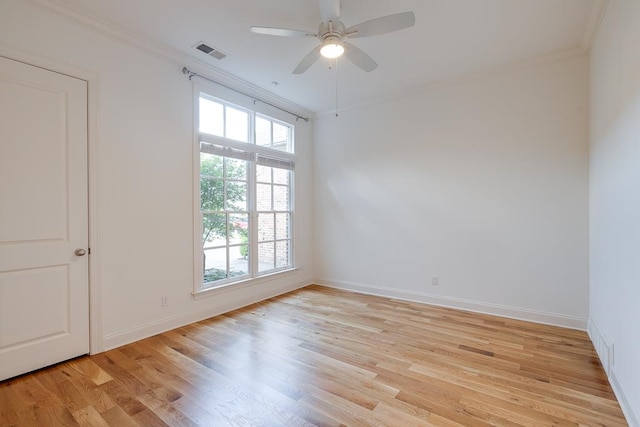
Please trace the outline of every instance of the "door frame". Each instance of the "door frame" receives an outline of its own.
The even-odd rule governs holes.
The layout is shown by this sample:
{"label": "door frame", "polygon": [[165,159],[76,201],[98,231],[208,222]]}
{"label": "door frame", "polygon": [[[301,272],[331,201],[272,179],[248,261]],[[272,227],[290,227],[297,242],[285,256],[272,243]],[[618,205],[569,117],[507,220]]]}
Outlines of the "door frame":
{"label": "door frame", "polygon": [[104,351],[102,316],[100,245],[99,190],[99,170],[100,162],[99,151],[98,100],[99,76],[97,72],[91,70],[80,68],[31,53],[15,49],[0,43],[0,56],[29,65],[69,76],[87,82],[87,147],[88,211],[88,243],[90,250],[88,275],[89,305],[89,342],[90,354],[95,354]]}

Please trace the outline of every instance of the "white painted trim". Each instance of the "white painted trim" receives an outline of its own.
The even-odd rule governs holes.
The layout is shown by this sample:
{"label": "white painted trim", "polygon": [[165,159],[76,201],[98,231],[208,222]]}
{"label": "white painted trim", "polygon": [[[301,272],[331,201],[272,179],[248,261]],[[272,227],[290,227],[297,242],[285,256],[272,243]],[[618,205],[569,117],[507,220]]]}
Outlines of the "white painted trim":
{"label": "white painted trim", "polygon": [[[205,132],[196,132],[196,135],[198,142],[204,142],[208,144],[220,146],[233,149],[239,151],[250,154],[254,154],[271,159],[283,160],[295,163],[298,157],[293,153],[275,150],[257,145],[252,141],[248,142],[240,142],[217,136],[204,133]],[[253,117],[255,117],[255,113],[260,112],[255,110],[248,110],[248,113]],[[231,105],[222,100],[218,100],[219,104]],[[295,124],[287,123],[288,126],[295,127]],[[198,99],[197,93],[194,98]],[[253,119],[251,125],[254,126]],[[255,158],[250,161],[255,161]]]}
{"label": "white painted trim", "polygon": [[514,307],[443,296],[420,292],[414,292],[364,284],[320,278],[315,283],[323,286],[366,294],[386,297],[469,311],[544,324],[586,331],[587,319]]}
{"label": "white painted trim", "polygon": [[310,279],[304,279],[296,282],[278,286],[272,286],[256,287],[256,292],[249,296],[242,296],[238,298],[233,298],[233,289],[231,289],[226,298],[220,298],[216,299],[217,304],[197,312],[178,315],[153,322],[125,331],[105,336],[104,341],[104,349],[108,350],[128,344],[137,341],[177,328],[206,319],[244,307],[305,287],[313,283]]}
{"label": "white painted trim", "polygon": [[589,12],[583,28],[581,47],[586,54],[590,53],[599,31],[602,22],[609,4],[609,0],[591,0],[591,4]]}
{"label": "white painted trim", "polygon": [[602,333],[592,316],[588,322],[588,326],[587,331],[590,339],[595,349],[602,366],[607,376],[611,376],[611,371],[613,364],[613,354],[612,350],[613,348],[606,336]]}
{"label": "white painted trim", "polygon": [[88,168],[89,202],[89,245],[91,252],[89,257],[90,325],[90,354],[95,354],[103,351],[103,339],[102,290],[101,250],[100,203],[100,166],[99,111],[99,77],[96,75],[88,80]]}
{"label": "white painted trim", "polygon": [[112,40],[132,46],[174,63],[181,68],[186,65],[190,70],[243,92],[295,112],[301,116],[314,117],[313,112],[288,100],[240,78],[235,76],[169,45],[153,40],[146,39],[142,36],[93,17],[55,0],[17,0],[24,4],[81,27]]}
{"label": "white painted trim", "polygon": [[[610,384],[630,427],[640,427],[640,413],[637,408],[632,405],[628,399],[625,391],[629,388],[625,386],[623,378],[618,376],[614,360],[609,360],[610,365],[608,370],[605,368]],[[599,342],[603,341],[608,342],[606,338],[593,315],[589,320],[588,325],[588,334],[602,362],[603,355],[599,355]],[[609,355],[604,355],[604,357],[609,357]]]}
{"label": "white painted trim", "polygon": [[615,366],[612,369],[609,380],[623,412],[630,427],[640,427],[640,410],[637,406],[633,406],[627,398],[625,391],[628,388],[624,386],[622,379],[617,376]]}
{"label": "white painted trim", "polygon": [[[116,41],[125,43],[182,65],[186,65],[196,73],[249,94],[264,98],[265,100],[313,119],[320,116],[333,115],[335,111],[314,112],[220,69],[204,61],[187,54],[180,50],[165,44],[144,38],[140,35],[87,15],[55,0],[17,0],[23,3]],[[411,95],[420,94],[437,88],[457,85],[461,83],[532,66],[586,55],[585,43],[593,44],[606,10],[609,0],[594,0],[583,31],[581,47],[570,49],[520,61],[506,63],[486,69],[432,82],[421,87],[364,103],[341,107],[341,111],[347,111],[386,102]]]}
{"label": "white painted trim", "polygon": [[201,211],[200,174],[200,144],[198,132],[195,131],[198,129],[199,118],[196,114],[199,110],[199,88],[197,83],[190,81],[192,88],[192,125],[191,129],[192,133],[192,168],[191,172],[192,178],[192,224],[191,228],[193,232],[192,235],[193,279],[192,287],[193,291],[199,290],[203,284],[203,273],[204,267],[202,238],[203,232],[202,224],[203,220]]}
{"label": "white painted trim", "polygon": [[263,286],[263,283],[268,283],[274,280],[283,280],[292,275],[300,273],[300,269],[296,268],[287,268],[287,269],[276,271],[271,271],[266,274],[237,281],[224,283],[220,285],[201,289],[196,289],[191,293],[194,300],[204,299],[214,297],[224,299],[224,295],[227,293],[232,293],[243,289]]}
{"label": "white painted trim", "polygon": [[87,98],[88,115],[87,119],[88,179],[88,192],[89,245],[91,252],[89,259],[89,340],[90,354],[100,353],[103,347],[102,322],[102,310],[100,246],[99,193],[99,116],[98,111],[99,75],[92,71],[61,63],[31,52],[15,49],[0,42],[0,55],[12,59],[73,77],[87,82]]}
{"label": "white painted trim", "polygon": [[[376,99],[362,103],[354,104],[343,107],[340,107],[340,112],[344,112],[363,108],[413,96],[418,96],[433,91],[455,87],[459,85],[521,70],[546,64],[574,60],[580,58],[586,58],[587,54],[580,48],[575,48],[513,62],[501,64],[484,69],[430,82],[422,86],[407,91],[399,92],[393,95]],[[317,112],[316,117],[335,116],[335,110]]]}

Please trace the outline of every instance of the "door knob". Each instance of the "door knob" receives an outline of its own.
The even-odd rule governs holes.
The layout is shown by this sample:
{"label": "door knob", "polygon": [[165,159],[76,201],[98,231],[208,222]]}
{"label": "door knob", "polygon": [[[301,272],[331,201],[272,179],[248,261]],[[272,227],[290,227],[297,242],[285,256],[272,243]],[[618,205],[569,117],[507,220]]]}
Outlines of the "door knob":
{"label": "door knob", "polygon": [[86,250],[79,248],[80,249],[76,249],[74,253],[75,253],[76,256],[84,256],[86,254]]}

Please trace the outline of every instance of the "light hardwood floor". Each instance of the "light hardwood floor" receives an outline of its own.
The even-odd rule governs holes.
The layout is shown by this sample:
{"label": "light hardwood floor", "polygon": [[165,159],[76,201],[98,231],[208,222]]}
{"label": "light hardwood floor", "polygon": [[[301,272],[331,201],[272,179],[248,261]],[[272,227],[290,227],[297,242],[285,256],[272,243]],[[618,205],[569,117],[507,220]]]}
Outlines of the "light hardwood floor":
{"label": "light hardwood floor", "polygon": [[590,342],[585,332],[311,286],[277,298],[90,357],[83,357],[0,383],[0,425],[173,426],[303,426],[308,425],[347,426],[490,426],[620,426],[627,425]]}

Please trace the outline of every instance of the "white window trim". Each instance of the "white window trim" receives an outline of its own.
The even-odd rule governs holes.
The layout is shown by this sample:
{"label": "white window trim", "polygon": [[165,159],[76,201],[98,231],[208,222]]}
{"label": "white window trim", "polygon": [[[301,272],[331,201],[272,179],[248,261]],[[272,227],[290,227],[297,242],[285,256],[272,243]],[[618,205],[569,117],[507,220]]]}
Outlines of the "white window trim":
{"label": "white window trim", "polygon": [[[262,272],[258,272],[258,214],[255,204],[255,196],[248,199],[249,222],[254,225],[250,228],[250,260],[250,271],[255,275],[239,279],[229,278],[219,281],[213,286],[203,287],[202,276],[203,266],[202,251],[202,216],[200,208],[200,146],[201,142],[249,153],[255,157],[250,162],[295,171],[296,154],[256,145],[254,141],[255,136],[254,123],[256,113],[285,125],[291,126],[291,137],[295,148],[296,121],[287,122],[281,114],[268,108],[262,108],[249,100],[243,100],[238,93],[211,85],[193,82],[193,141],[192,159],[194,171],[192,184],[193,190],[193,240],[194,282],[192,295],[197,299],[204,296],[213,295],[232,287],[242,287],[262,282],[268,278],[298,270],[296,263],[295,248],[295,177],[289,185],[291,213],[290,224],[291,241],[290,253],[291,265]],[[250,115],[249,126],[249,143],[242,142],[204,133],[198,132],[199,116],[199,98],[201,93],[206,93],[211,100],[248,111]],[[256,185],[255,166],[248,169],[247,184],[255,193]]]}

